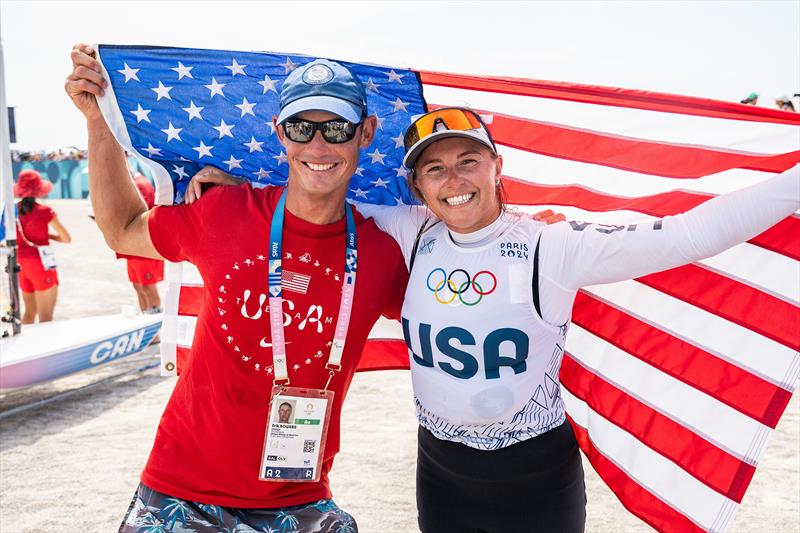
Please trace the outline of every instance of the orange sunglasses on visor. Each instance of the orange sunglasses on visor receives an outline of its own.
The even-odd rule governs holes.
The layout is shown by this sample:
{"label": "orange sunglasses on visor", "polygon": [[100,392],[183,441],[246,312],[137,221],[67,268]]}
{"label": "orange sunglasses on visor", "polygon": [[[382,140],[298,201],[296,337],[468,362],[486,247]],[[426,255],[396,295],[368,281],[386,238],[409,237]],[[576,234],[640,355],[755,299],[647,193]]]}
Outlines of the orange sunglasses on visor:
{"label": "orange sunglasses on visor", "polygon": [[418,142],[435,132],[440,131],[442,126],[448,130],[466,131],[476,129],[482,129],[488,132],[488,128],[477,114],[470,110],[462,108],[441,108],[424,115],[415,121],[407,130],[404,137],[404,147],[406,152]]}

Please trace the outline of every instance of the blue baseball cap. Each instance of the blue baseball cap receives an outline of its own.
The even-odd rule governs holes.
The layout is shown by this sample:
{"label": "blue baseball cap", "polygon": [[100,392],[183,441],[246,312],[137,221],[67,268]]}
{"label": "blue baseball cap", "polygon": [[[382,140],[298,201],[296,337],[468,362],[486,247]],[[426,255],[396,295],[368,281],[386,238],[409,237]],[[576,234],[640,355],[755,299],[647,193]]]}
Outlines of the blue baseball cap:
{"label": "blue baseball cap", "polygon": [[292,71],[283,83],[280,95],[280,112],[276,123],[280,124],[298,113],[314,110],[326,111],[339,116],[353,123],[359,123],[366,114],[366,92],[364,86],[357,76],[341,64],[324,59],[317,59]]}

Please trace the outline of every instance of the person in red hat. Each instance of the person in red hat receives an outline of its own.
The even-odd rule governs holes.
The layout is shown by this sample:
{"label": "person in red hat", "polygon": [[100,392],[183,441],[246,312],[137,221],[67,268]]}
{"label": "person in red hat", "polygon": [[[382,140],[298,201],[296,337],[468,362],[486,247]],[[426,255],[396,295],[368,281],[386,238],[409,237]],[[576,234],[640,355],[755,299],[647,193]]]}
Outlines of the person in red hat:
{"label": "person in red hat", "polygon": [[[116,253],[117,259],[127,259],[127,267],[128,277],[133,286],[136,293],[140,309],[145,314],[162,312],[160,297],[158,292],[157,283],[164,279],[164,261],[162,260]],[[152,209],[155,203],[155,191],[149,180],[142,173],[137,173],[133,179],[134,183],[149,209]]]}
{"label": "person in red hat", "polygon": [[37,202],[36,199],[47,196],[52,189],[52,183],[43,179],[39,173],[31,168],[21,171],[13,190],[15,196],[22,199],[17,205],[18,214],[17,227],[18,259],[20,267],[19,282],[24,304],[23,324],[32,324],[38,318],[39,322],[51,321],[57,298],[58,277],[54,257],[49,245],[51,241],[66,243],[72,242],[70,234],[61,223],[53,209]]}

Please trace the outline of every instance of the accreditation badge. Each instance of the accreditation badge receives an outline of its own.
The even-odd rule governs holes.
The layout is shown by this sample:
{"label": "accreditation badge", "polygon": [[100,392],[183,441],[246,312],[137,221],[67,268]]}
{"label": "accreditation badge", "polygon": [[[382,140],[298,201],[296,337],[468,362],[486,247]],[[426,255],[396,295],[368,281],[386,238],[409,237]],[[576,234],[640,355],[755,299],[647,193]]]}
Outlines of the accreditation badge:
{"label": "accreditation badge", "polygon": [[45,270],[52,270],[57,268],[56,257],[52,247],[48,245],[40,245],[36,247],[38,251],[40,259],[42,263]]}
{"label": "accreditation badge", "polygon": [[334,395],[334,391],[277,385],[273,387],[265,435],[259,478],[264,481],[303,482],[319,481],[332,403]]}

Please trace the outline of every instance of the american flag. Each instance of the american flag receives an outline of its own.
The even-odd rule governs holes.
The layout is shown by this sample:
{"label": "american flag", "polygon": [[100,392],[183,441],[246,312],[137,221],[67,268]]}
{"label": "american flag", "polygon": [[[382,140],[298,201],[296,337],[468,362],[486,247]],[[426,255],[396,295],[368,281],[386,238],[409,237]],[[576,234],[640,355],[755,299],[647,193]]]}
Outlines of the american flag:
{"label": "american flag", "polygon": [[[561,373],[562,392],[582,450],[625,507],[659,531],[726,531],[745,492],[768,440],[797,385],[800,366],[800,218],[796,213],[752,240],[701,262],[619,283],[585,288],[577,297]],[[520,208],[554,206],[572,218],[614,224],[651,220],[685,211],[718,194],[757,182],[800,162],[800,114],[694,97],[561,82],[420,71],[341,62],[354,70],[366,83],[370,109],[381,123],[374,144],[361,153],[361,165],[352,183],[350,198],[383,204],[409,203],[402,165],[402,132],[413,115],[441,104],[481,108],[505,161],[503,182],[511,203]],[[156,177],[159,204],[180,201],[188,179],[201,165],[212,164],[257,183],[284,183],[287,167],[269,122],[277,110],[277,97],[287,72],[313,58],[295,55],[165,48],[99,46],[99,54],[113,89],[100,105],[120,144],[147,160]],[[190,346],[202,280],[191,265],[171,265],[162,346],[168,363]],[[397,339],[371,339],[360,364],[362,370],[408,367],[408,354],[398,329]]]}
{"label": "american flag", "polygon": [[[288,175],[286,156],[275,134],[272,119],[278,112],[280,86],[291,70],[317,58],[297,55],[163,48],[99,46],[99,55],[111,84],[111,97],[116,103],[110,110],[118,139],[131,150],[147,160],[157,182],[157,203],[164,204],[181,201],[190,178],[205,165],[212,165],[258,184],[284,184]],[[384,204],[409,203],[411,198],[400,177],[404,177],[402,136],[411,115],[424,113],[424,102],[416,74],[408,70],[342,62],[365,81],[369,112],[377,116],[379,135],[370,147],[361,151],[362,166],[358,168],[351,184],[350,198]]]}
{"label": "american flag", "polygon": [[282,285],[283,289],[296,292],[303,294],[307,293],[311,277],[307,275],[284,270],[282,271]]}

